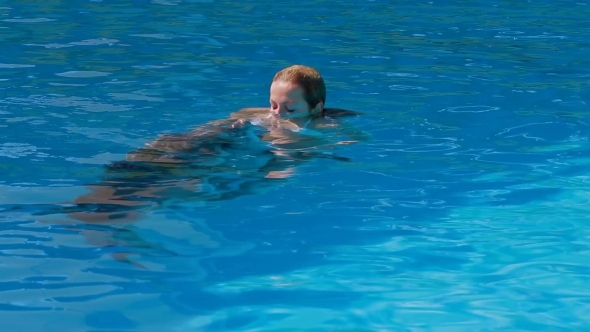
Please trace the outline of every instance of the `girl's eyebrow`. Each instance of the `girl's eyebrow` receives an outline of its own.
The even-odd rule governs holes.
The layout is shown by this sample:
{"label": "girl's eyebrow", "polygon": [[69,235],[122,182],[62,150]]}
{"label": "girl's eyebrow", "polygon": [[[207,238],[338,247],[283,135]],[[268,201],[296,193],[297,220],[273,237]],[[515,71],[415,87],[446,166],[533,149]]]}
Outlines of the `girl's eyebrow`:
{"label": "girl's eyebrow", "polygon": [[[292,107],[294,103],[293,100],[288,100],[285,102],[281,104],[287,107]],[[269,99],[269,102],[272,103],[277,103],[271,99]],[[278,102],[277,104],[279,104]]]}

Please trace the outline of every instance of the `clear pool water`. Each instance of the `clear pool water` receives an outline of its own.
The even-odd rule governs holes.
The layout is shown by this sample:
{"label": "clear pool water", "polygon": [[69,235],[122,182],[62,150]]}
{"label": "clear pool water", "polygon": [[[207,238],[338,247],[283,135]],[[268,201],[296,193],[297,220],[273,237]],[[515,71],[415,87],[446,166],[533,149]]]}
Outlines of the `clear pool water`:
{"label": "clear pool water", "polygon": [[[163,0],[143,1],[13,1],[0,1],[0,322],[3,331],[552,331],[589,330],[590,302],[589,153],[590,3],[579,1],[265,1]],[[245,190],[245,179],[228,171],[218,176],[225,191],[215,199],[185,199],[171,196],[135,223],[65,223],[55,205],[72,200],[105,175],[104,164],[122,159],[126,153],[163,133],[183,132],[247,106],[266,106],[269,80],[276,71],[295,62],[318,67],[328,83],[328,106],[352,109],[366,113],[351,123],[372,137],[368,142],[341,146],[332,152],[345,159],[313,158],[297,164],[292,178],[273,182],[253,180]],[[124,254],[134,265],[115,259]]]}

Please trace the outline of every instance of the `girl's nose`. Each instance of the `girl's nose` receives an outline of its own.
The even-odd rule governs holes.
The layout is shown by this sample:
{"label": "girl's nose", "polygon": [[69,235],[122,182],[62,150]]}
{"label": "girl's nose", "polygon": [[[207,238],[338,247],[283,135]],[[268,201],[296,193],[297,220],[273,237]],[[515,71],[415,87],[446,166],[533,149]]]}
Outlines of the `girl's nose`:
{"label": "girl's nose", "polygon": [[286,108],[282,106],[277,106],[279,105],[272,107],[271,106],[271,110],[272,114],[276,115],[280,115],[286,112]]}

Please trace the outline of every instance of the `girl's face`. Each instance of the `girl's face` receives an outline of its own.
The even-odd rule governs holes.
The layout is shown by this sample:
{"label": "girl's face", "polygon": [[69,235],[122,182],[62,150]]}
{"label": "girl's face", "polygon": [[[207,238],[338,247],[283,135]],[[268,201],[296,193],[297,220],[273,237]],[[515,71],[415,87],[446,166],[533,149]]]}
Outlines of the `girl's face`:
{"label": "girl's face", "polygon": [[313,109],[310,108],[304,97],[303,89],[298,85],[282,81],[272,82],[270,89],[270,112],[272,115],[286,119],[309,117],[319,111],[321,112],[321,102]]}

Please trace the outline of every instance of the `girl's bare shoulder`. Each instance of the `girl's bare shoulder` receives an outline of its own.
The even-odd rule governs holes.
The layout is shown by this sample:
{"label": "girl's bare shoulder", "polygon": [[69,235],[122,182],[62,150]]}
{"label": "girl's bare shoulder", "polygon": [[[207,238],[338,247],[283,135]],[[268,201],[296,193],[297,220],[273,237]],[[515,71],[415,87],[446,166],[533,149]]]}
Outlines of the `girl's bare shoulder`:
{"label": "girl's bare shoulder", "polygon": [[324,110],[324,114],[326,117],[330,117],[334,118],[336,117],[357,116],[362,115],[362,113],[355,111],[337,108],[325,108]]}
{"label": "girl's bare shoulder", "polygon": [[353,111],[341,109],[333,108],[326,108],[324,111],[324,117],[319,118],[315,119],[312,123],[312,128],[318,129],[322,128],[339,127],[342,123],[340,118],[345,117],[356,116],[361,115],[361,113]]}

